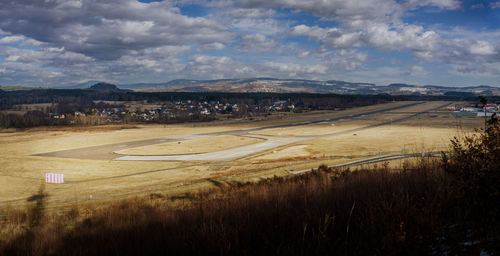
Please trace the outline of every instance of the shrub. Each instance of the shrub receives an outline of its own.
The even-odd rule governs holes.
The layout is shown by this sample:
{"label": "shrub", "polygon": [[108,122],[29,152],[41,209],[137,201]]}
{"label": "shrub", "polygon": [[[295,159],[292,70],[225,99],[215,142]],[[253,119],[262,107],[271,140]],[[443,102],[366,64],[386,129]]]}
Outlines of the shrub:
{"label": "shrub", "polygon": [[466,235],[479,239],[484,246],[492,245],[498,247],[497,243],[500,241],[499,223],[500,208],[500,129],[497,125],[495,117],[493,117],[485,131],[462,139],[454,138],[452,142],[451,154],[447,155],[443,155],[443,162],[444,170],[454,178],[453,183],[455,198],[458,208],[464,210],[460,213],[463,225],[463,229],[469,230]]}

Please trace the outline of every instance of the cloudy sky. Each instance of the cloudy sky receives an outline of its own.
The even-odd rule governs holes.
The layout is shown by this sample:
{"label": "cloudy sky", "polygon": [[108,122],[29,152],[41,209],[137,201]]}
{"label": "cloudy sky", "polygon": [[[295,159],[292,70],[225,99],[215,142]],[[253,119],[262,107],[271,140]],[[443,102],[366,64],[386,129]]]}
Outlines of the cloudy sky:
{"label": "cloudy sky", "polygon": [[380,85],[396,82],[460,86],[484,84],[500,86],[500,1],[420,0],[223,0],[203,1],[199,0],[159,1],[113,0],[0,0],[0,85],[50,86],[54,87],[95,80],[119,83],[162,82],[180,78],[205,79],[257,77],[295,78],[373,82]]}

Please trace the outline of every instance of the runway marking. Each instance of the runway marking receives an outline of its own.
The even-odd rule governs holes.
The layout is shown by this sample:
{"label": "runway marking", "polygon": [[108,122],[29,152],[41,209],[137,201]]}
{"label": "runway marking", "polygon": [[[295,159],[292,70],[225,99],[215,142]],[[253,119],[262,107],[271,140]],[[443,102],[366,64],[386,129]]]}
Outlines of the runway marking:
{"label": "runway marking", "polygon": [[[412,115],[394,120],[384,122],[354,129],[330,134],[312,136],[294,137],[291,133],[289,137],[258,136],[253,135],[267,140],[266,141],[249,145],[213,152],[196,154],[174,155],[160,155],[150,156],[130,155],[117,158],[114,160],[121,161],[205,161],[218,160],[216,161],[232,160],[242,158],[282,146],[291,144],[310,139],[348,134],[374,128],[408,120],[441,108],[450,104],[448,103],[438,107],[424,111],[418,112]],[[316,124],[321,123],[326,121],[315,121]],[[357,135],[356,133],[352,135]]]}
{"label": "runway marking", "polygon": [[[183,135],[137,141],[126,142],[126,144],[121,143],[96,146],[36,154],[32,156],[56,157],[63,158],[88,159],[99,160],[142,160],[146,161],[155,160],[178,161],[179,159],[186,160],[206,159],[210,156],[220,160],[227,159],[235,159],[268,150],[272,148],[281,146],[300,141],[306,138],[314,138],[303,136],[285,136],[289,140],[285,142],[277,140],[273,140],[266,142],[257,143],[242,149],[237,147],[238,150],[248,150],[253,152],[239,153],[234,153],[235,148],[224,151],[213,152],[204,154],[194,154],[171,156],[152,156],[148,159],[144,157],[141,159],[136,156],[119,157],[113,152],[123,148],[121,145],[128,145],[128,147],[136,147],[156,144],[166,142],[187,140],[207,137],[221,135],[226,135],[249,136],[249,132],[261,131],[269,129],[292,127],[345,120],[369,115],[373,115],[406,108],[426,103],[428,102],[416,102],[399,106],[338,117],[328,119],[280,125],[269,126],[265,127],[249,128],[238,130],[226,131],[203,134]],[[221,152],[227,156],[220,156]]]}

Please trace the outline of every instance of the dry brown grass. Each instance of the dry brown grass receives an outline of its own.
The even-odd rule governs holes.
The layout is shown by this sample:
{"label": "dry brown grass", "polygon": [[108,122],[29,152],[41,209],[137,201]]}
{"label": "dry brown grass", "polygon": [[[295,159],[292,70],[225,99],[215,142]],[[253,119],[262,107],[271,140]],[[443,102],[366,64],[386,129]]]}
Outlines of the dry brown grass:
{"label": "dry brown grass", "polygon": [[[234,161],[213,163],[201,162],[134,162],[57,158],[30,156],[33,154],[78,148],[171,136],[206,133],[323,119],[401,105],[408,102],[397,102],[384,105],[378,105],[336,112],[326,111],[302,114],[287,119],[242,123],[230,125],[198,124],[165,125],[139,125],[133,129],[105,130],[39,130],[35,129],[8,133],[0,133],[0,207],[9,204],[13,207],[23,207],[26,198],[35,193],[46,172],[63,173],[68,181],[75,181],[104,178],[108,179],[58,185],[48,184],[46,189],[50,196],[47,200],[49,207],[106,201],[159,192],[171,194],[177,194],[216,186],[208,180],[221,180],[227,183],[232,183],[237,181],[258,180],[263,177],[284,176],[292,169],[297,170],[309,169],[323,163],[330,165],[343,163],[378,154],[385,151],[400,152],[404,149],[420,153],[423,145],[428,151],[446,146],[448,138],[460,132],[456,127],[456,121],[444,115],[436,118],[424,116],[420,119],[409,120],[390,127],[382,127],[360,132],[355,136],[351,134],[310,140],[290,145],[257,155]],[[377,122],[388,117],[380,116],[373,117],[377,121],[366,119],[359,121],[353,120],[353,124],[346,123],[345,127],[356,128],[369,122]],[[466,128],[482,125],[482,120],[476,118],[460,119]],[[320,134],[321,125],[316,126],[307,126],[302,129],[315,134]],[[133,176],[115,177],[130,174],[138,174]],[[212,142],[207,141],[205,146]]]}
{"label": "dry brown grass", "polygon": [[308,255],[312,254],[377,255],[461,255],[496,254],[500,252],[499,243],[498,198],[500,129],[496,128],[483,135],[454,140],[452,152],[440,158],[415,158],[394,169],[385,164],[369,168],[343,169],[329,168],[323,165],[310,173],[283,178],[274,177],[255,183],[217,184],[218,188],[196,193],[189,192],[177,197],[152,192],[148,197],[138,197],[106,205],[78,206],[64,212],[41,214],[47,202],[43,185],[29,200],[28,210],[7,209],[8,215],[0,220],[0,255],[155,255],[168,253],[178,255],[242,255]]}
{"label": "dry brown grass", "polygon": [[449,183],[447,177],[436,167],[436,163],[430,162],[411,171],[396,172],[383,168],[359,171],[349,174],[325,169],[321,171],[288,179],[276,178],[268,179],[257,184],[242,184],[234,186],[221,186],[216,190],[197,194],[189,193],[177,198],[154,194],[146,198],[129,199],[106,206],[77,207],[68,212],[44,215],[40,226],[26,229],[28,224],[20,212],[9,214],[10,223],[3,222],[1,226],[11,225],[10,230],[21,230],[0,239],[0,253],[15,255],[117,255],[131,254],[154,255],[166,253],[178,255],[193,254],[237,254],[260,255],[264,254],[293,255],[338,253],[352,255],[378,254],[383,255],[401,253],[419,255],[446,248],[435,239],[443,234],[438,231],[454,222],[453,214],[448,215]]}

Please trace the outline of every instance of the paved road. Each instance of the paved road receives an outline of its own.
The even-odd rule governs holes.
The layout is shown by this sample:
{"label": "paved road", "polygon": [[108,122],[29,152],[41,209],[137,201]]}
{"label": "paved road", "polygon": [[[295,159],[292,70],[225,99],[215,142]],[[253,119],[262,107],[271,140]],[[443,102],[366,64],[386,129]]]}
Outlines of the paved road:
{"label": "paved road", "polygon": [[[396,155],[387,155],[364,159],[358,160],[351,162],[330,166],[327,167],[332,168],[344,168],[381,162],[386,162],[394,160],[402,159],[406,158],[425,157],[440,157],[442,152],[432,152],[426,153],[423,157],[421,153],[398,154]],[[295,175],[300,175],[311,172],[318,169],[311,168],[313,169],[307,169],[296,171],[289,171],[290,174]]]}

